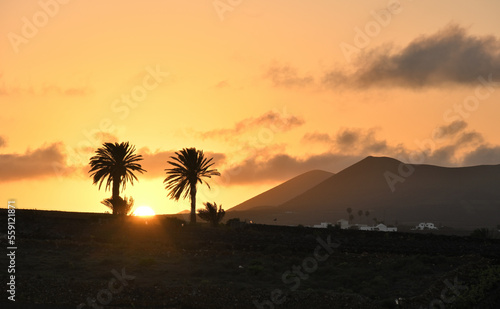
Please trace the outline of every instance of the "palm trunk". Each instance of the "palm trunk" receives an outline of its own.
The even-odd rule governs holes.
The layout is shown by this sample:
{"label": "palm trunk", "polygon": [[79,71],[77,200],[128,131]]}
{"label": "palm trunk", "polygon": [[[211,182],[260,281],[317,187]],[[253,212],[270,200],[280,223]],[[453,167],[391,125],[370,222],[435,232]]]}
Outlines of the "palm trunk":
{"label": "palm trunk", "polygon": [[196,184],[192,185],[191,186],[191,191],[190,189],[191,197],[191,209],[190,220],[191,224],[195,224],[196,222]]}
{"label": "palm trunk", "polygon": [[115,215],[119,213],[118,204],[119,194],[120,180],[120,176],[116,175],[114,175],[113,178],[112,190],[113,210],[113,215]]}

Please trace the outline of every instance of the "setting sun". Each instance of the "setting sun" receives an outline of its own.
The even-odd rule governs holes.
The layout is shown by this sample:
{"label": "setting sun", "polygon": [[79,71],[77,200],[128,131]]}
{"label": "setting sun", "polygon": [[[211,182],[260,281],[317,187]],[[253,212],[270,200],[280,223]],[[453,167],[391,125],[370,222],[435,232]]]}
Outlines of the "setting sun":
{"label": "setting sun", "polygon": [[147,206],[140,206],[134,211],[133,215],[136,216],[154,216],[155,214],[155,212],[151,207]]}

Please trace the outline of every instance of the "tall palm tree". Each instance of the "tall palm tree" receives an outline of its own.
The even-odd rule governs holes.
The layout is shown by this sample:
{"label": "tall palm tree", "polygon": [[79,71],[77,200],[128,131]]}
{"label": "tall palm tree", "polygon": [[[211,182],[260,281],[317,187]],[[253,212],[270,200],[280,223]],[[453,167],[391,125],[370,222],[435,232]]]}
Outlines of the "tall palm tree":
{"label": "tall palm tree", "polygon": [[[102,184],[106,179],[105,191],[112,187],[112,197],[113,205],[120,205],[120,185],[123,183],[122,190],[124,190],[128,181],[133,185],[133,181],[138,179],[133,172],[146,172],[137,161],[143,160],[141,155],[134,154],[136,148],[127,142],[117,143],[108,143],[110,142],[102,144],[104,145],[96,150],[96,155],[91,158],[90,161],[91,170],[89,172],[93,178],[93,184],[99,183],[99,190]],[[113,209],[113,214],[119,213],[120,209]]]}
{"label": "tall palm tree", "polygon": [[191,223],[196,223],[196,202],[197,184],[201,184],[205,183],[210,189],[210,185],[203,178],[211,178],[211,176],[220,176],[220,173],[215,169],[209,169],[214,163],[212,162],[213,158],[206,158],[202,150],[196,150],[196,148],[184,148],[171,157],[172,161],[166,161],[174,167],[165,170],[168,176],[164,179],[165,188],[169,191],[168,196],[172,199],[178,201],[180,197],[186,198],[190,195],[191,207],[190,219]]}

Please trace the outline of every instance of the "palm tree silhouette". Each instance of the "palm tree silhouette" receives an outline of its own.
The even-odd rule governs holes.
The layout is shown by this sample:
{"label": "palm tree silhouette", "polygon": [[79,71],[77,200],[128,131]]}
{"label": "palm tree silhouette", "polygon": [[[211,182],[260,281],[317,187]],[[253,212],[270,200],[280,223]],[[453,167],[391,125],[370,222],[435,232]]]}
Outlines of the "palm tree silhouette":
{"label": "palm tree silhouette", "polygon": [[168,176],[164,179],[165,189],[169,191],[168,196],[172,199],[178,201],[180,197],[186,198],[190,195],[191,207],[190,219],[191,223],[196,223],[196,203],[197,183],[205,183],[210,189],[210,185],[203,178],[211,178],[211,176],[220,176],[220,173],[215,169],[209,169],[214,163],[212,162],[213,158],[206,158],[202,150],[196,150],[196,148],[185,148],[180,151],[175,153],[176,156],[172,156],[173,161],[166,161],[174,168],[166,169],[165,170]]}
{"label": "palm tree silhouette", "polygon": [[114,200],[111,198],[104,199],[101,203],[112,210],[114,214],[117,214],[130,215],[132,212],[134,204],[134,200],[132,197],[128,198],[126,196],[122,199],[123,198],[119,197]]}
{"label": "palm tree silhouette", "polygon": [[117,143],[103,143],[103,146],[97,149],[96,154],[90,160],[91,169],[89,172],[93,178],[93,184],[99,183],[99,190],[102,184],[106,179],[106,184],[105,191],[112,187],[112,195],[111,199],[114,206],[113,210],[113,214],[117,214],[122,213],[120,206],[124,203],[121,203],[120,190],[120,185],[123,183],[122,190],[124,190],[128,181],[133,185],[133,180],[138,180],[133,172],[146,172],[137,161],[143,160],[141,155],[134,154],[136,148],[127,142]]}
{"label": "palm tree silhouette", "polygon": [[201,219],[210,222],[216,228],[224,216],[226,212],[222,209],[222,205],[217,208],[217,204],[214,202],[215,203],[206,202],[205,204],[204,202],[205,208],[205,209],[198,210],[198,215]]}

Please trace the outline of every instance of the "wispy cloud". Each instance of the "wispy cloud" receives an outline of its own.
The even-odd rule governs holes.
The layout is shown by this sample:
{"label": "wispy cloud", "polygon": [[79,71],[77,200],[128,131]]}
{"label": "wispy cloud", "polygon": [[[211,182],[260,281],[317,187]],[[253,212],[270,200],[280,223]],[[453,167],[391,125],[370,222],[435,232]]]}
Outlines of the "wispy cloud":
{"label": "wispy cloud", "polygon": [[55,143],[48,146],[44,146],[38,149],[32,150],[28,150],[23,154],[0,154],[0,182],[14,181],[28,179],[34,179],[57,176],[56,172],[72,172],[75,170],[71,167],[66,167],[65,160],[66,157],[62,150],[62,143]]}
{"label": "wispy cloud", "polygon": [[199,133],[200,138],[232,138],[237,137],[242,134],[256,129],[269,128],[276,132],[285,132],[293,128],[304,124],[304,120],[296,116],[285,113],[287,112],[282,113],[277,111],[270,111],[257,117],[249,117],[238,122],[231,128],[217,129]]}
{"label": "wispy cloud", "polygon": [[264,159],[260,159],[255,157],[250,157],[238,163],[231,166],[231,168],[224,170],[223,173],[231,175],[229,185],[236,185],[267,182],[278,181],[283,181],[300,174],[311,170],[318,169],[329,171],[338,171],[349,166],[362,158],[361,157],[330,153],[326,153],[303,158],[294,157],[287,154],[276,154]]}
{"label": "wispy cloud", "polygon": [[42,96],[49,95],[72,96],[85,96],[91,93],[91,89],[86,85],[82,85],[80,82],[78,86],[74,84],[72,85],[63,86],[53,83],[54,84],[32,85],[8,85],[3,78],[3,74],[0,74],[0,96],[2,95],[6,96],[13,95],[31,95]]}
{"label": "wispy cloud", "polygon": [[388,148],[386,140],[380,140],[376,138],[376,129],[344,128],[339,130],[336,134],[321,133],[317,132],[311,133],[307,133],[303,136],[302,141],[306,142],[327,144],[332,149],[344,153],[351,153],[356,152],[358,155],[367,154],[371,155],[383,152]]}
{"label": "wispy cloud", "polygon": [[347,73],[340,70],[332,70],[324,75],[322,83],[327,86],[334,88],[338,86],[368,87],[373,86],[395,86],[412,88],[431,87],[437,87],[445,85],[475,85],[479,76],[487,77],[491,74],[494,80],[500,76],[500,39],[493,36],[475,36],[468,33],[466,29],[457,25],[450,25],[434,34],[417,38],[402,48],[384,46],[370,50],[360,56],[353,72]]}
{"label": "wispy cloud", "polygon": [[264,76],[266,78],[271,80],[274,86],[279,87],[301,87],[308,86],[314,83],[314,77],[310,75],[305,75],[301,76],[297,71],[297,69],[293,67],[288,64],[283,64],[273,63],[268,69]]}
{"label": "wispy cloud", "polygon": [[438,136],[440,138],[451,137],[455,135],[467,127],[467,123],[465,121],[461,120],[456,120],[447,125],[444,125],[437,128]]}

